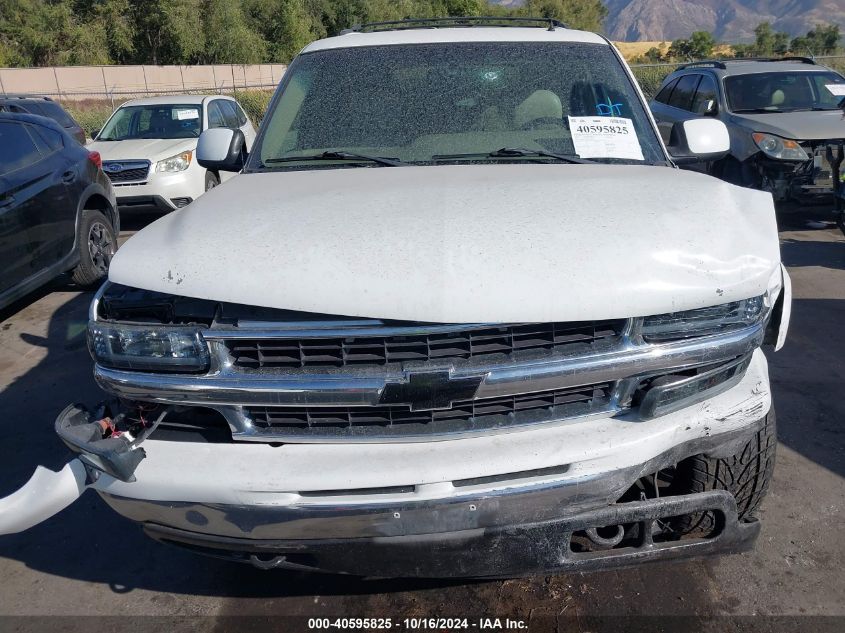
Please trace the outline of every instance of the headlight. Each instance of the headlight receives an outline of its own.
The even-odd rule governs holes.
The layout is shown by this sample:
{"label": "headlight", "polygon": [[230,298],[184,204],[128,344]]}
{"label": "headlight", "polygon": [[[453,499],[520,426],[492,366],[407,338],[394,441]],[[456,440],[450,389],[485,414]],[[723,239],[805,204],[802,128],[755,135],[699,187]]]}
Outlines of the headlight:
{"label": "headlight", "polygon": [[140,325],[142,326],[90,322],[88,329],[88,342],[90,351],[95,361],[105,367],[143,371],[188,372],[198,372],[207,370],[209,366],[209,354],[207,346],[198,329],[168,326]]}
{"label": "headlight", "polygon": [[772,158],[783,160],[808,161],[809,157],[796,141],[786,139],[770,134],[755,132],[752,135],[754,141],[763,153]]}
{"label": "headlight", "polygon": [[762,321],[770,311],[769,298],[768,294],[752,298],[705,308],[645,317],[643,321],[641,332],[647,342],[658,342],[723,333],[747,327]]}
{"label": "headlight", "polygon": [[190,164],[192,156],[192,151],[187,151],[157,162],[156,167],[156,172],[177,172],[186,170]]}

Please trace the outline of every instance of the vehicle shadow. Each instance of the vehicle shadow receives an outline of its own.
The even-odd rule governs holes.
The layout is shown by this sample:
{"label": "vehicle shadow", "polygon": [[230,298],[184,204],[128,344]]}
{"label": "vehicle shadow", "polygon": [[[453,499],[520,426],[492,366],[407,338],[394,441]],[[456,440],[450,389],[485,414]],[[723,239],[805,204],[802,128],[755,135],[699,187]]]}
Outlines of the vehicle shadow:
{"label": "vehicle shadow", "polygon": [[[823,239],[814,240],[810,239],[786,239],[781,241],[781,252],[784,263],[790,267],[805,267],[814,266],[845,271],[845,243]],[[827,236],[828,232],[820,233],[820,236]]]}
{"label": "vehicle shadow", "polygon": [[[0,557],[21,561],[30,568],[52,575],[107,585],[118,594],[140,588],[182,594],[240,597],[347,594],[398,591],[448,585],[442,581],[363,581],[354,577],[275,571],[268,573],[240,564],[206,558],[154,542],[143,534],[140,528],[113,512],[90,490],[75,503],[51,519],[23,533],[0,537]],[[38,359],[25,374],[11,378],[6,367],[0,374],[0,383],[9,381],[0,393],[0,444],[3,448],[0,464],[0,498],[22,486],[39,464],[58,471],[73,455],[56,436],[53,426],[57,414],[71,401],[93,405],[105,397],[93,380],[85,336],[88,306],[93,293],[66,293],[70,296],[51,314],[46,336],[38,333],[29,321],[37,320],[44,309],[37,303],[52,291],[46,289],[1,313],[0,342],[5,350]]]}
{"label": "vehicle shadow", "polygon": [[133,233],[140,230],[149,224],[166,215],[159,211],[133,210],[128,210],[121,208],[120,212],[121,226],[121,232],[128,232]]}
{"label": "vehicle shadow", "polygon": [[[774,402],[777,410],[778,438],[780,442],[833,473],[845,478],[845,429],[841,423],[845,418],[845,401],[842,397],[842,386],[845,382],[845,337],[840,335],[845,314],[845,299],[795,299],[792,305],[792,315],[786,344],[778,353],[767,352]],[[845,248],[845,244],[838,243],[839,248]]]}

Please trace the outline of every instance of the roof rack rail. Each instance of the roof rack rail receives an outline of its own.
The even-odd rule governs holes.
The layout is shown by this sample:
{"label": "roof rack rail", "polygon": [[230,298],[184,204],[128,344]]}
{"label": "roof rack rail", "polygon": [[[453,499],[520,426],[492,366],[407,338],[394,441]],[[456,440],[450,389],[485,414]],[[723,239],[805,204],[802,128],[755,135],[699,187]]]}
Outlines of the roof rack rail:
{"label": "roof rack rail", "polygon": [[723,60],[704,60],[703,61],[693,62],[682,65],[677,68],[677,70],[682,70],[690,68],[718,68],[723,70],[727,68]]}
{"label": "roof rack rail", "polygon": [[737,58],[726,61],[733,62],[796,62],[805,64],[816,65],[815,61],[813,58],[801,56],[786,56],[782,57],[759,57]]}
{"label": "roof rack rail", "polygon": [[340,35],[357,32],[371,32],[436,28],[488,26],[498,26],[505,27],[525,26],[546,27],[550,32],[558,28],[567,28],[565,24],[555,19],[538,17],[488,16],[471,16],[457,17],[453,16],[441,18],[412,18],[394,21],[377,22],[354,25],[350,28],[342,30]]}
{"label": "roof rack rail", "polygon": [[737,58],[718,60],[706,60],[688,63],[678,67],[678,70],[700,67],[711,67],[718,68],[723,70],[727,68],[726,63],[732,63],[755,62],[796,62],[804,64],[816,65],[815,59],[809,57],[795,56],[787,56],[783,57],[759,57]]}
{"label": "roof rack rail", "polygon": [[9,99],[32,100],[43,100],[50,101],[54,100],[50,96],[33,94],[21,93],[0,93],[0,99]]}

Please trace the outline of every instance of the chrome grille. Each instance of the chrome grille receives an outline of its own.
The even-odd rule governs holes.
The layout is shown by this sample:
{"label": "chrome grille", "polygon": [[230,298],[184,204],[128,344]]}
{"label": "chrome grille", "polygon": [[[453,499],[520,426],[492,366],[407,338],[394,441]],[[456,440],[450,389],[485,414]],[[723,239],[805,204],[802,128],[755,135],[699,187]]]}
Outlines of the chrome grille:
{"label": "chrome grille", "polygon": [[303,438],[358,437],[366,438],[484,431],[528,425],[608,410],[614,383],[601,383],[592,385],[508,396],[485,398],[456,402],[448,410],[412,411],[407,406],[301,407],[245,407],[244,412],[254,427],[268,434]]}
{"label": "chrome grille", "polygon": [[103,171],[111,181],[117,183],[141,181],[147,180],[151,164],[147,161],[120,162],[114,161],[103,162]]}
{"label": "chrome grille", "polygon": [[565,347],[578,344],[590,345],[600,341],[608,341],[620,336],[625,325],[625,320],[570,323],[544,323],[488,325],[454,329],[447,332],[414,333],[414,328],[409,326],[407,334],[384,336],[359,336],[315,338],[228,339],[225,344],[234,366],[246,369],[270,369],[360,365],[382,365],[412,361],[443,361],[474,358],[493,355],[510,355],[514,353],[535,350],[561,351]]}

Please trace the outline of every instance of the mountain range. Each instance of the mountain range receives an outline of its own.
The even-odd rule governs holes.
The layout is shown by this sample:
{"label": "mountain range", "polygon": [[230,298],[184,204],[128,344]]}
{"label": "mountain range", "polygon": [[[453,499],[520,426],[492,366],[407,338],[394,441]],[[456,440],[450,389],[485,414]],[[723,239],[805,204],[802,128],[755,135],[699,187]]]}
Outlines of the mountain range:
{"label": "mountain range", "polygon": [[[837,23],[845,32],[845,0],[603,0],[609,12],[604,25],[605,32],[611,39],[619,41],[658,40],[670,40],[689,37],[693,31],[702,30],[711,32],[720,42],[748,42],[754,39],[754,29],[760,22],[769,21],[776,30],[785,31],[792,36],[802,35],[819,23]],[[499,0],[499,4],[514,5],[521,4],[520,0]]]}

